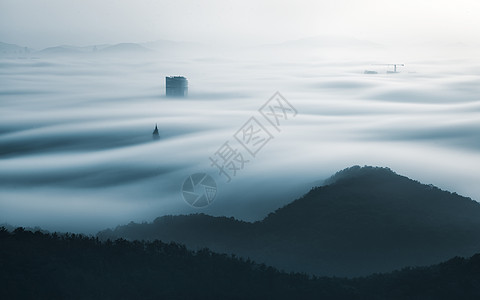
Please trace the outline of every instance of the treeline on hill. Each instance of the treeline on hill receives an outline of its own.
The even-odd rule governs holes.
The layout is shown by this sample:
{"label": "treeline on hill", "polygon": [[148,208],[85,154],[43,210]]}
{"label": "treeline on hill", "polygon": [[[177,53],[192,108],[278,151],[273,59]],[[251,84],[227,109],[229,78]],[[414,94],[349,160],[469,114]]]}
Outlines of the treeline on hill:
{"label": "treeline on hill", "polygon": [[184,244],[191,250],[207,248],[220,253],[231,253],[289,271],[305,272],[319,276],[342,276],[351,277],[366,276],[373,273],[386,273],[408,266],[426,266],[440,263],[456,256],[469,257],[480,251],[480,204],[474,200],[418,182],[397,174],[387,168],[365,167],[355,166],[339,172],[327,181],[328,185],[311,189],[307,194],[276,210],[260,221],[252,223],[225,217],[215,217],[202,214],[158,217],[153,223],[138,224],[133,223],[110,230],[105,230],[98,233],[100,239],[154,240],[173,241]]}
{"label": "treeline on hill", "polygon": [[148,242],[118,240],[102,242],[96,238],[72,234],[61,235],[27,231],[19,227],[12,232],[0,227],[0,299],[229,299],[454,299],[480,299],[480,254],[467,259],[456,258],[435,266],[410,269],[355,279],[313,277],[297,273],[285,273],[264,265],[232,256],[214,253],[207,249],[196,251],[187,250],[183,245],[158,241]]}

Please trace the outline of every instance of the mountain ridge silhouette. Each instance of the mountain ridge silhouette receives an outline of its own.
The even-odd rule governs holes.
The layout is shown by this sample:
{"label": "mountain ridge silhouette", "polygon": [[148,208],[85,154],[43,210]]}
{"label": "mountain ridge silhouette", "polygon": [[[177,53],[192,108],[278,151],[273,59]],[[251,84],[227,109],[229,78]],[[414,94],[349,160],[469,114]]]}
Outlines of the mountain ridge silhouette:
{"label": "mountain ridge silhouette", "polygon": [[361,276],[379,272],[387,272],[407,266],[422,266],[438,263],[455,256],[470,256],[480,250],[480,204],[471,199],[433,187],[397,174],[387,168],[353,166],[337,173],[325,181],[326,185],[313,188],[302,197],[276,210],[260,221],[252,223],[225,217],[214,217],[202,214],[158,217],[153,223],[141,224],[130,223],[112,230],[105,230],[98,233],[100,239],[154,240],[171,241],[185,244],[192,249],[208,248],[217,252],[232,253],[288,271],[306,272],[312,274],[334,276]]}

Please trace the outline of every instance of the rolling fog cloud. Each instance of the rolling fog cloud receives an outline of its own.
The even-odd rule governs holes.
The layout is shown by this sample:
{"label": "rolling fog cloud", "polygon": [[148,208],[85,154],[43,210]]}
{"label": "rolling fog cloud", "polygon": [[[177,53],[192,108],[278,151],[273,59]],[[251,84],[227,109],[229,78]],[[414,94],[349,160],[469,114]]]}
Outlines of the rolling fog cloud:
{"label": "rolling fog cloud", "polygon": [[[353,62],[340,57],[334,60],[315,54],[279,57],[264,49],[250,49],[245,53],[229,53],[222,56],[193,54],[187,59],[167,59],[153,51],[146,54],[131,53],[81,56],[36,54],[26,59],[0,59],[0,92],[2,109],[0,113],[0,220],[16,225],[39,226],[55,230],[93,231],[125,222],[151,220],[160,215],[199,212],[255,220],[306,192],[317,182],[346,167],[356,164],[386,166],[404,175],[480,200],[480,109],[479,62],[473,61],[460,63],[443,60],[441,65],[426,60],[405,66],[400,74],[386,74],[378,67],[379,74],[367,75],[362,71],[374,68],[370,59],[359,59]],[[269,127],[275,138],[229,183],[211,166],[208,158],[252,116],[258,116],[257,109],[278,89],[298,111],[297,117],[285,124],[280,133]],[[184,179],[193,172],[207,172],[214,177],[219,188],[215,202],[204,210],[193,209],[181,199],[180,189]],[[187,99],[164,98],[164,76],[184,74],[189,80],[190,94]],[[152,140],[154,124],[158,124],[160,140]],[[274,53],[292,53],[290,49]],[[324,54],[331,58],[336,51]]]}

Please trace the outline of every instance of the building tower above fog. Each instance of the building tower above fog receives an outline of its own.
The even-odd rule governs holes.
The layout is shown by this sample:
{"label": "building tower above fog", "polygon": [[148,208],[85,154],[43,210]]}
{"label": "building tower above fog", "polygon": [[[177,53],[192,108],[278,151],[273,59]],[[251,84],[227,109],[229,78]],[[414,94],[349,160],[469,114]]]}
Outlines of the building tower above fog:
{"label": "building tower above fog", "polygon": [[181,76],[167,76],[166,79],[166,96],[169,97],[186,97],[188,94],[188,81],[185,77]]}

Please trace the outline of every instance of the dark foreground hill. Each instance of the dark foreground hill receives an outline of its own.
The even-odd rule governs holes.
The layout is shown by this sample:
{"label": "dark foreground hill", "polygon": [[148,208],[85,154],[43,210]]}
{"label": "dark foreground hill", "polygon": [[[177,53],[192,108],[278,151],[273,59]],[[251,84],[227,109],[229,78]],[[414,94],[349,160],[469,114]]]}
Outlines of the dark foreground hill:
{"label": "dark foreground hill", "polygon": [[0,227],[0,299],[229,299],[436,299],[480,299],[480,254],[468,259],[456,258],[435,266],[403,270],[391,273],[353,279],[331,278],[311,278],[306,275],[280,272],[273,268],[225,255],[216,254],[206,249],[195,252],[189,251],[184,246],[174,243],[166,244],[159,241],[149,242],[130,242],[123,240],[101,242],[97,239],[80,235],[61,235],[26,231],[20,228],[11,233]]}
{"label": "dark foreground hill", "polygon": [[158,218],[151,224],[131,224],[98,233],[100,239],[156,240],[173,241],[185,244],[191,249],[208,248],[218,252],[231,253],[289,271],[297,271],[320,275],[351,276],[367,275],[376,272],[387,272],[407,266],[422,266],[438,263],[455,256],[469,257],[480,250],[480,204],[470,199],[403,177],[385,168],[353,167],[338,173],[326,181],[327,185],[315,188],[301,198],[279,209],[261,221],[250,223],[223,217],[213,217],[201,214],[185,216],[167,216]]}

